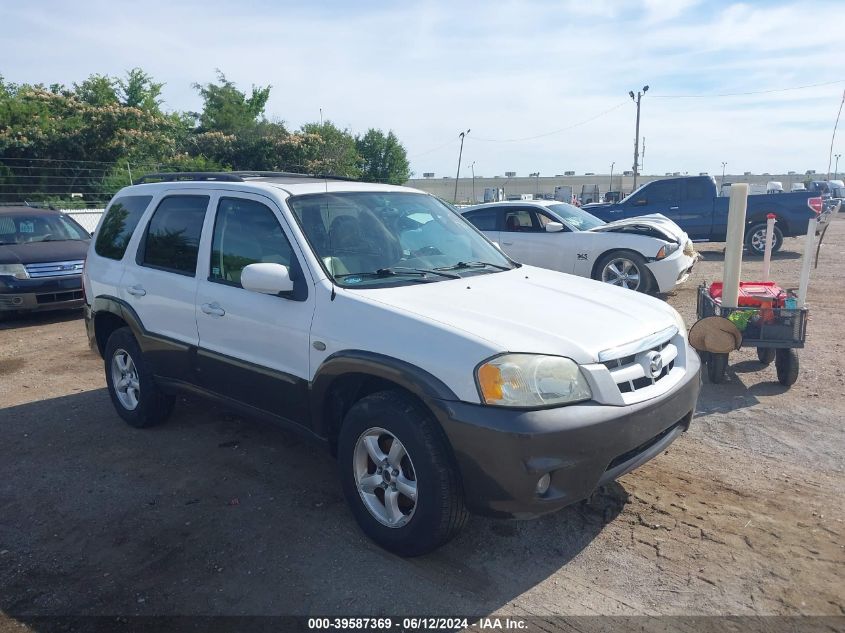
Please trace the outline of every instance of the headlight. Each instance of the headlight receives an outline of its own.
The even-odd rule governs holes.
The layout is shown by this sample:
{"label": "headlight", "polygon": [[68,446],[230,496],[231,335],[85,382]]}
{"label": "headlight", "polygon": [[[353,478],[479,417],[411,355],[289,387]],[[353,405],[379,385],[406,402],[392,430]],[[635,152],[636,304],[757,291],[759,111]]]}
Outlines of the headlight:
{"label": "headlight", "polygon": [[592,397],[591,390],[577,364],[569,358],[562,357],[528,354],[506,354],[489,360],[478,367],[476,371],[476,378],[482,402],[489,405],[516,407],[534,407],[567,404],[587,400]]}
{"label": "headlight", "polygon": [[17,279],[28,279],[29,275],[25,267],[21,264],[0,264],[0,276],[11,276]]}
{"label": "headlight", "polygon": [[659,260],[663,259],[667,257],[679,249],[680,245],[676,243],[670,243],[661,247],[656,255],[655,259]]}

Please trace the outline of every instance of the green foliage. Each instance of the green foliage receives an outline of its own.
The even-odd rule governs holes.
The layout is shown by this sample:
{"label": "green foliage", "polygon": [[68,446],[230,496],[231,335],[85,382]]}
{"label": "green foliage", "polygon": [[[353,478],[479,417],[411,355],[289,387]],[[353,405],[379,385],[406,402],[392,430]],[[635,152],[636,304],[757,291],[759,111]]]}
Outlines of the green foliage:
{"label": "green foliage", "polygon": [[382,131],[372,128],[362,137],[356,137],[356,147],[361,159],[361,166],[362,176],[365,180],[400,185],[406,182],[410,176],[409,164],[405,149],[391,130],[386,136]]}
{"label": "green foliage", "polygon": [[309,173],[344,176],[351,178],[358,178],[361,174],[361,160],[356,147],[355,139],[349,131],[345,129],[341,130],[330,121],[326,121],[321,124],[315,123],[306,124],[300,129],[304,137],[300,154],[300,159]]}
{"label": "green foliage", "polygon": [[[401,184],[409,175],[406,151],[394,134],[372,129],[358,138],[330,122],[305,124],[297,131],[288,131],[283,122],[266,120],[265,111],[271,87],[253,87],[249,93],[241,91],[218,70],[216,83],[194,84],[204,102],[200,113],[162,111],[162,86],[140,68],[132,68],[121,78],[95,74],[73,86],[7,83],[0,74],[0,202],[49,201],[63,205],[103,204],[118,190],[139,176],[155,171],[207,171],[226,170],[283,171],[335,175]],[[70,197],[81,192],[84,198]]]}
{"label": "green foliage", "polygon": [[253,86],[249,98],[245,93],[238,90],[233,82],[227,80],[224,74],[217,69],[218,84],[210,83],[204,85],[194,84],[204,102],[203,112],[198,115],[201,131],[218,131],[226,133],[236,133],[249,128],[264,118],[263,114],[270,92],[271,86],[263,87]]}

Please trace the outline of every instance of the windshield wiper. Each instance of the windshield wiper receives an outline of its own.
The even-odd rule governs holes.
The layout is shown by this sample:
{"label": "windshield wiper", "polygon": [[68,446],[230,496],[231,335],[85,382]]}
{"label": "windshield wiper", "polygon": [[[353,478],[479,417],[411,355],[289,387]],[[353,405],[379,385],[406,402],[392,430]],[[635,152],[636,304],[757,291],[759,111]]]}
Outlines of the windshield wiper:
{"label": "windshield wiper", "polygon": [[352,277],[383,278],[385,277],[414,275],[423,278],[431,274],[451,278],[460,278],[460,275],[452,273],[447,273],[435,270],[403,267],[385,267],[372,272],[349,273],[335,275],[335,279],[342,279]]}
{"label": "windshield wiper", "polygon": [[512,267],[481,261],[471,261],[467,262],[461,261],[452,266],[439,268],[438,268],[439,271],[448,270],[474,268],[493,267],[502,270],[511,270]]}

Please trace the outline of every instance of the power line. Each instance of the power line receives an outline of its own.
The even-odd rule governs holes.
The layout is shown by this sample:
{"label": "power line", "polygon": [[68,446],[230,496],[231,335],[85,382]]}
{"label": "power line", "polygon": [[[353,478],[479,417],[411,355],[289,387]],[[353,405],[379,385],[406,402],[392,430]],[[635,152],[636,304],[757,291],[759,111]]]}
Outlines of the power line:
{"label": "power line", "polygon": [[652,98],[672,99],[691,98],[701,98],[724,97],[743,96],[784,92],[845,83],[845,79],[798,86],[765,90],[729,93],[699,94],[653,95]]}

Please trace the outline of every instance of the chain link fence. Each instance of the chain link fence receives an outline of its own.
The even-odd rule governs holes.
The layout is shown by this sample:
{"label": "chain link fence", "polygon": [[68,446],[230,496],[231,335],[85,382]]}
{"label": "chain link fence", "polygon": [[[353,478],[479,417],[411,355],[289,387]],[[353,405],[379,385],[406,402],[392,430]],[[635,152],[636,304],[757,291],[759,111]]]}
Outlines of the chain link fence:
{"label": "chain link fence", "polygon": [[100,218],[104,211],[103,207],[98,209],[59,209],[59,210],[72,218],[81,225],[84,229],[90,233],[93,233],[96,228]]}

